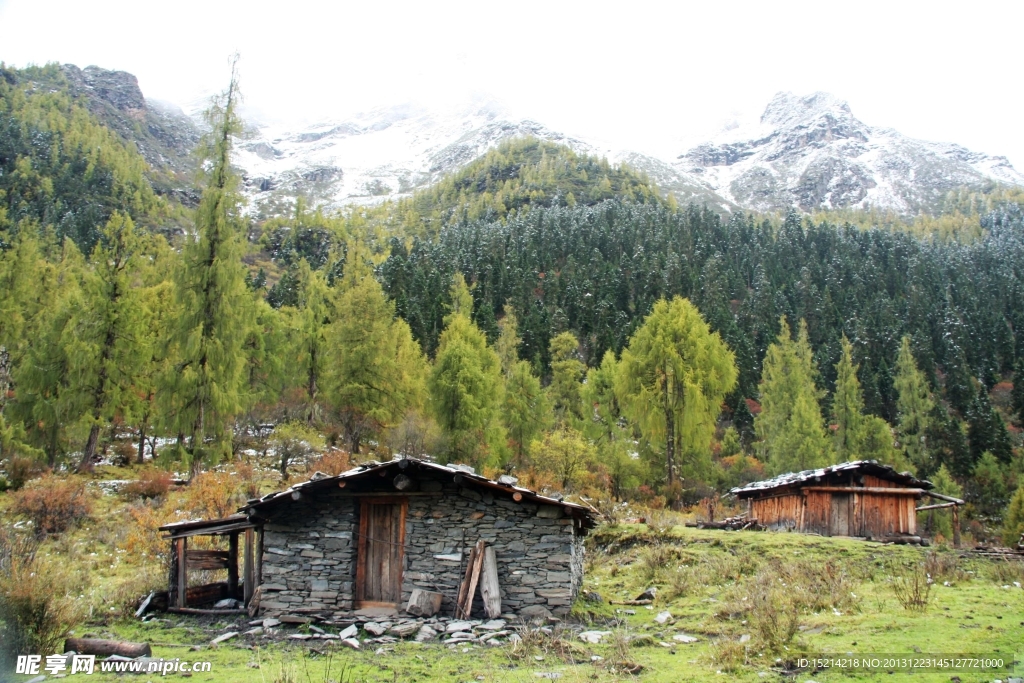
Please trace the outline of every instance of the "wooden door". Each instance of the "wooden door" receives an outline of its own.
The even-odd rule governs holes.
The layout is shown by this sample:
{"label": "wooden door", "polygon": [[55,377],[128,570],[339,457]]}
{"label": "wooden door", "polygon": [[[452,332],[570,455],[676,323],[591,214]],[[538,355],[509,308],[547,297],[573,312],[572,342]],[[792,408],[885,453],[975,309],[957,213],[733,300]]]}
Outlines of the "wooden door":
{"label": "wooden door", "polygon": [[392,498],[370,498],[361,500],[355,595],[356,607],[397,606],[401,599],[402,570],[407,500]]}
{"label": "wooden door", "polygon": [[851,494],[837,493],[833,492],[831,498],[830,535],[835,536],[849,536],[851,533]]}

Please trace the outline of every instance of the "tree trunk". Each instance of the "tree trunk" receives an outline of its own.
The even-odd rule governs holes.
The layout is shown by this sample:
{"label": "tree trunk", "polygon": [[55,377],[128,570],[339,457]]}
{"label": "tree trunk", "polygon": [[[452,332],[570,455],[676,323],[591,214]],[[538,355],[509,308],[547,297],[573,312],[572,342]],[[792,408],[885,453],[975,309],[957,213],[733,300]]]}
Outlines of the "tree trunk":
{"label": "tree trunk", "polygon": [[675,449],[675,430],[674,415],[671,410],[666,410],[665,416],[666,422],[666,448],[667,470],[667,480],[668,486],[671,490],[676,478]]}
{"label": "tree trunk", "polygon": [[90,430],[80,463],[77,469],[80,472],[87,471],[92,469],[92,460],[95,455],[96,451],[100,428],[99,424],[94,422]]}
{"label": "tree trunk", "polygon": [[139,444],[137,456],[137,463],[141,465],[145,462],[146,431],[146,417],[144,417],[139,428],[140,433],[139,440]]}

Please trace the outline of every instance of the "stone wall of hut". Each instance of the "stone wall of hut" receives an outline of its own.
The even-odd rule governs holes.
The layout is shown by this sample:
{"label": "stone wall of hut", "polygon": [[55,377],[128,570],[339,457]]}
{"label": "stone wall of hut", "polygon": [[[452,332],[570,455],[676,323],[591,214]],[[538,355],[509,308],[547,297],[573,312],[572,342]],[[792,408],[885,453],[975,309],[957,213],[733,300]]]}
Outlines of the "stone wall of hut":
{"label": "stone wall of hut", "polygon": [[[401,610],[415,587],[443,594],[442,614],[451,615],[470,550],[479,539],[495,548],[503,613],[519,613],[522,609],[543,607],[555,615],[566,615],[583,581],[583,539],[581,530],[561,507],[513,501],[505,492],[459,486],[452,481],[424,475],[418,491],[407,496]],[[359,498],[337,488],[305,493],[300,500],[281,503],[264,527],[262,606],[267,612],[302,611],[350,611],[353,605],[359,522]],[[474,616],[484,614],[479,595],[474,604]]]}

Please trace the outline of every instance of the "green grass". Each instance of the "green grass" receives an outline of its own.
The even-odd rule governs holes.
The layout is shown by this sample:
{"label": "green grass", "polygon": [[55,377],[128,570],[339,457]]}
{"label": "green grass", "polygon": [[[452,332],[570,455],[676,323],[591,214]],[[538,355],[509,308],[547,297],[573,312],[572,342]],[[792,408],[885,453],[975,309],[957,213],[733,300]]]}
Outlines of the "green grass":
{"label": "green grass", "polygon": [[[237,638],[215,647],[208,644],[217,635],[245,624],[222,619],[159,615],[168,622],[94,621],[77,628],[78,634],[151,642],[156,657],[212,661],[212,672],[191,675],[193,681],[391,682],[396,681],[540,681],[539,673],[558,673],[562,681],[617,681],[631,678],[618,664],[642,665],[638,680],[654,682],[699,681],[786,681],[906,680],[910,674],[818,672],[784,676],[774,670],[804,654],[933,654],[1000,653],[1008,657],[1024,654],[1024,591],[1011,583],[1024,580],[1024,564],[1001,564],[982,559],[961,559],[952,550],[903,547],[785,533],[719,532],[676,527],[656,534],[642,525],[601,526],[590,537],[584,591],[600,593],[602,604],[580,597],[572,617],[594,630],[612,631],[612,636],[594,646],[568,634],[529,634],[519,647],[421,645],[409,642],[381,646],[370,644],[360,653],[325,641],[269,642],[262,638]],[[937,574],[926,610],[906,610],[897,600],[889,579],[924,561],[934,551],[930,567]],[[782,614],[796,619],[794,638],[771,647],[758,627]],[[1006,674],[914,673],[913,681],[991,681]],[[659,588],[655,605],[619,606],[607,602],[634,598],[649,585]],[[699,637],[695,644],[674,644],[671,637],[679,632]],[[655,616],[666,609],[673,617],[665,626],[656,623]],[[123,676],[96,673],[89,680],[121,680]],[[152,674],[134,680],[155,680],[161,676]]]}

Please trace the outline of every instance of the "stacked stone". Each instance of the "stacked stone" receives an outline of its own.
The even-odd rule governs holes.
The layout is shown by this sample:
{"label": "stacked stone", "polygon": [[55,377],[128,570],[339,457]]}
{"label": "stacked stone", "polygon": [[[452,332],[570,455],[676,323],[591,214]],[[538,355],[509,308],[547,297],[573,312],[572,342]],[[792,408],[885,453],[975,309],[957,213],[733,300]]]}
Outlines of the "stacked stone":
{"label": "stacked stone", "polygon": [[302,500],[281,506],[263,528],[262,608],[269,611],[294,610],[306,611],[352,609],[353,597],[355,512],[351,496],[342,496],[340,492],[330,491],[317,495],[316,499]]}
{"label": "stacked stone", "polygon": [[[505,493],[460,486],[452,480],[422,471],[415,474],[420,490],[408,497],[401,608],[405,606],[414,588],[443,594],[441,614],[451,614],[471,548],[480,540],[495,548],[502,612],[531,618],[567,614],[583,580],[583,535],[561,506],[512,501]],[[359,498],[339,489],[303,492],[300,501],[286,501],[272,512],[264,531],[262,607],[269,611],[344,611],[353,609],[353,586],[356,563]],[[484,619],[483,602],[477,594],[470,616]],[[390,480],[380,481],[386,488]],[[393,489],[382,493],[397,494]]]}

